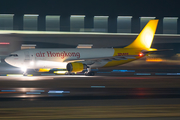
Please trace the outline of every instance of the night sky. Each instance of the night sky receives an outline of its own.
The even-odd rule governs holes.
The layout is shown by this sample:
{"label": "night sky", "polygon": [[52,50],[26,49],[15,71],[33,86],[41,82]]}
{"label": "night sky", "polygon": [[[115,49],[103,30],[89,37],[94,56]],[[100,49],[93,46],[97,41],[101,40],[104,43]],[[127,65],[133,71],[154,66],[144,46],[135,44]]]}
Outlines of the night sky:
{"label": "night sky", "polygon": [[122,15],[143,16],[176,16],[180,16],[180,6],[179,8],[180,1],[178,0],[5,0],[1,0],[0,3],[0,14],[6,13],[7,14],[40,14],[44,15],[48,14],[59,15],[73,15],[71,14],[78,15],[104,15],[113,16]]}

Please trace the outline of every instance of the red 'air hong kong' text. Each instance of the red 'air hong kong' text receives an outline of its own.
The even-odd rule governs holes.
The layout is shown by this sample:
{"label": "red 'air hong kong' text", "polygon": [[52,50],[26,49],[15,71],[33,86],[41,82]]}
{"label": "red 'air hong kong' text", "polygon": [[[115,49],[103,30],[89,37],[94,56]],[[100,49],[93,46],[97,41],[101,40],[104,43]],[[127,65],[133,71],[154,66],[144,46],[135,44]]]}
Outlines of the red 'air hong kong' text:
{"label": "red 'air hong kong' text", "polygon": [[36,53],[36,57],[47,57],[45,56],[50,57],[61,57],[59,58],[64,59],[66,57],[75,57],[80,58],[80,53],[78,52],[64,52],[66,51],[60,52],[54,52],[48,51],[45,53],[42,52]]}

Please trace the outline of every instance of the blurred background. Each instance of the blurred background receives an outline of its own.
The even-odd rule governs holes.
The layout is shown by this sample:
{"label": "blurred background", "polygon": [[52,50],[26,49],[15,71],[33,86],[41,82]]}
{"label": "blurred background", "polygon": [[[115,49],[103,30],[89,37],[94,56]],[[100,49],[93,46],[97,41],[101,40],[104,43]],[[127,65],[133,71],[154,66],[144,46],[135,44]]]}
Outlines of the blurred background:
{"label": "blurred background", "polygon": [[[79,0],[28,0],[24,1],[20,0],[8,0],[4,1],[0,1],[0,92],[0,119],[75,119],[94,119],[99,120],[106,119],[117,120],[115,119],[137,120],[145,119],[152,120],[180,120],[180,82],[179,78],[180,72],[180,12],[178,1],[162,0],[153,0],[149,1],[139,0],[91,0],[87,1]],[[84,76],[81,72],[70,76],[62,74],[65,72],[53,72],[58,70],[52,70],[48,73],[39,73],[33,70],[28,71],[33,76],[22,76],[21,70],[5,63],[4,58],[8,56],[12,52],[23,49],[48,48],[106,48],[118,48],[127,46],[134,40],[146,24],[150,19],[159,19],[157,30],[152,44],[152,48],[160,49],[170,49],[165,51],[157,52],[133,62],[116,67],[101,69],[92,69],[96,72],[96,76]]]}

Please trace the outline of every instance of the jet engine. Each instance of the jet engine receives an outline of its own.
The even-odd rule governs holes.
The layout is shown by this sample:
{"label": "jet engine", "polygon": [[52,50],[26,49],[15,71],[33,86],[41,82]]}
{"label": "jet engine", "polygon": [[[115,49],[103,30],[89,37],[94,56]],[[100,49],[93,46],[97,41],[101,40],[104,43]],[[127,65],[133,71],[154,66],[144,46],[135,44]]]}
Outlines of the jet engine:
{"label": "jet engine", "polygon": [[72,63],[68,63],[66,68],[68,68],[66,69],[70,72],[82,72],[82,71],[87,69],[87,65],[81,63],[77,63],[76,62]]}

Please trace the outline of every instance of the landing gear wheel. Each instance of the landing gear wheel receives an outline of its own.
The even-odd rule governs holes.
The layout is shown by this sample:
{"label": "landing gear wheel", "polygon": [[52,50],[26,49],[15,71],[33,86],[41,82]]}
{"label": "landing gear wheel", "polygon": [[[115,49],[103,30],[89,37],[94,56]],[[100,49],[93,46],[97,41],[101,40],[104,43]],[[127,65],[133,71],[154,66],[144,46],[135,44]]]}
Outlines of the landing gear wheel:
{"label": "landing gear wheel", "polygon": [[87,76],[94,76],[95,74],[95,72],[88,72],[84,74]]}
{"label": "landing gear wheel", "polygon": [[23,73],[23,76],[28,76],[28,73]]}
{"label": "landing gear wheel", "polygon": [[95,72],[90,72],[90,74],[89,72],[90,76],[94,76],[95,74]]}
{"label": "landing gear wheel", "polygon": [[67,72],[66,71],[65,75],[69,75],[71,73]]}

